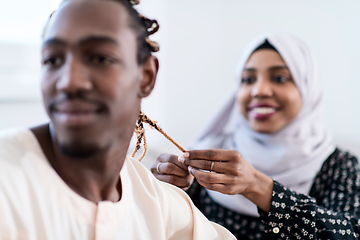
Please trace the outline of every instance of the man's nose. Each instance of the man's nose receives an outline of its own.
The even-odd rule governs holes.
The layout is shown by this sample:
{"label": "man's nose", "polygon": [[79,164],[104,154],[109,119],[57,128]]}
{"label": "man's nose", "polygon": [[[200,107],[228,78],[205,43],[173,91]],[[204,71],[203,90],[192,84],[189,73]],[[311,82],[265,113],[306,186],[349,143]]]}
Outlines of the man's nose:
{"label": "man's nose", "polygon": [[79,59],[73,56],[68,56],[62,70],[60,73],[61,75],[56,83],[56,87],[58,91],[64,91],[62,92],[72,93],[82,91],[88,91],[92,89],[93,85],[90,78],[88,69],[83,62]]}

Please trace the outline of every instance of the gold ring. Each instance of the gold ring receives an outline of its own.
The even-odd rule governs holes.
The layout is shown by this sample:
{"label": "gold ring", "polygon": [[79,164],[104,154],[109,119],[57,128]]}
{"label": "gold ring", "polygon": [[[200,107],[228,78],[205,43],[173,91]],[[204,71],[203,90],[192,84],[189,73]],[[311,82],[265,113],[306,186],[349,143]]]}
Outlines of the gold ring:
{"label": "gold ring", "polygon": [[163,162],[159,162],[157,165],[156,169],[159,175],[163,175],[162,174],[160,171],[160,166],[162,163]]}
{"label": "gold ring", "polygon": [[210,168],[210,172],[212,172],[214,165],[215,162],[213,161],[212,160]]}

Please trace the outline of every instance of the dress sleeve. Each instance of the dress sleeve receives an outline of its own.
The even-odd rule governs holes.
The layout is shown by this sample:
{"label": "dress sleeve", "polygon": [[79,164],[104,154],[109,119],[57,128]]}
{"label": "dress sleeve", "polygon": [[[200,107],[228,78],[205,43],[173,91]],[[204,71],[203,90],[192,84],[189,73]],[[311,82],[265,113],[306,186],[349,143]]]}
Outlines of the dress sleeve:
{"label": "dress sleeve", "polygon": [[271,208],[268,214],[259,209],[260,217],[262,221],[266,224],[265,233],[269,239],[358,239],[360,232],[360,200],[360,176],[357,159],[341,152],[326,161],[316,179],[310,194],[316,196],[316,198],[294,192],[275,181],[272,196]]}

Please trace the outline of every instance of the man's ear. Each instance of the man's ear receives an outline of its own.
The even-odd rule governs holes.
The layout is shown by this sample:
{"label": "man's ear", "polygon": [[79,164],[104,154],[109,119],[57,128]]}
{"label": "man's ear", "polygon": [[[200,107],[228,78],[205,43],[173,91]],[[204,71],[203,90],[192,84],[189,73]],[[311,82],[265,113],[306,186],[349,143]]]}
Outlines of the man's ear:
{"label": "man's ear", "polygon": [[158,58],[154,56],[150,56],[144,64],[143,63],[142,70],[142,77],[139,90],[138,95],[141,98],[147,97],[152,91],[155,85],[157,75],[159,68],[159,63]]}

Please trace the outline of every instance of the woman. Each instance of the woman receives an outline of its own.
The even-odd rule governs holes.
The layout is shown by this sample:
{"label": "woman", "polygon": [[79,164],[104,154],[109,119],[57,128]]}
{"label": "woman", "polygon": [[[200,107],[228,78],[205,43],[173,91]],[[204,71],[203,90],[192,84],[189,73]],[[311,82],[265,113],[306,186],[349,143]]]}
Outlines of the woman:
{"label": "woman", "polygon": [[255,39],[245,50],[240,60],[235,91],[193,145],[192,149],[208,149],[187,151],[181,157],[165,154],[159,156],[156,164],[152,165],[152,172],[159,179],[187,190],[195,205],[211,220],[219,223],[229,229],[238,239],[355,239],[359,237],[360,229],[360,177],[357,159],[349,154],[336,148],[328,131],[324,126],[321,110],[323,99],[318,70],[313,54],[303,41],[292,35],[276,33],[267,33]]}

